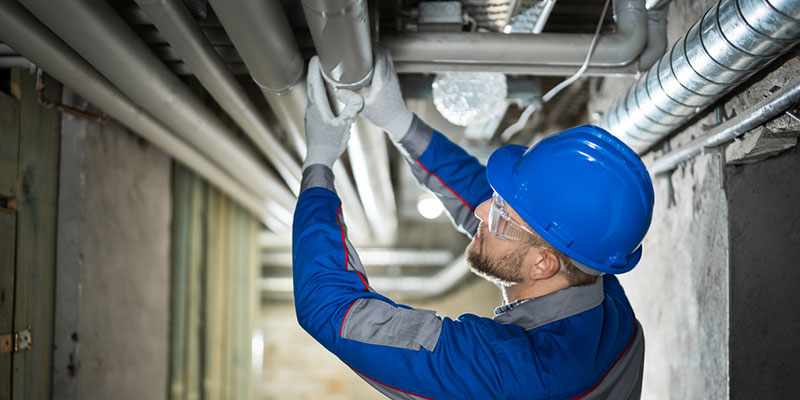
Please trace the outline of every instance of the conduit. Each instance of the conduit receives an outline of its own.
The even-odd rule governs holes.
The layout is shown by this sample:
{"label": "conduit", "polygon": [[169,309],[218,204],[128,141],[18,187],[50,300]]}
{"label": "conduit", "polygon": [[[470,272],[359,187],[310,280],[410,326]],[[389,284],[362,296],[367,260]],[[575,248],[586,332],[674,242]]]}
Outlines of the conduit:
{"label": "conduit", "polygon": [[699,154],[705,149],[722,145],[747,132],[765,123],[796,104],[800,101],[800,77],[797,77],[780,90],[736,116],[716,126],[701,136],[693,140],[686,145],[655,160],[648,168],[653,176],[667,172],[675,168],[679,163]]}
{"label": "conduit", "polygon": [[73,50],[42,24],[16,1],[0,1],[0,39],[9,44],[17,51],[34,62],[48,73],[91,103],[99,106],[111,116],[196,172],[259,217],[273,230],[280,231],[288,226],[285,220],[281,221],[269,211],[269,202],[252,193],[191,147],[176,137],[163,125],[136,105]]}
{"label": "conduit", "polygon": [[[304,159],[306,150],[304,136],[304,111],[307,103],[305,82],[303,78],[303,62],[298,46],[279,1],[275,0],[209,0],[219,19],[248,68],[254,80],[258,84],[283,127],[288,134],[299,157]],[[351,238],[358,243],[368,243],[372,237],[365,212],[348,173],[341,163],[337,162],[334,167],[336,189],[342,199],[345,219],[350,229]]]}
{"label": "conduit", "polygon": [[287,184],[295,194],[299,193],[301,169],[299,164],[283,147],[268,127],[262,115],[256,108],[203,33],[182,1],[178,0],[136,0],[141,8],[199,80],[220,105],[247,134],[272,163]]}
{"label": "conduit", "polygon": [[[426,62],[434,68],[453,68],[457,66],[469,68],[477,63],[482,71],[489,66],[506,66],[520,68],[538,66],[582,66],[592,39],[593,34],[567,34],[543,33],[538,35],[524,34],[508,34],[489,32],[426,32],[422,33],[383,33],[380,40],[391,52],[398,71],[405,71],[405,63],[419,66]],[[617,27],[616,33],[601,35],[588,67],[617,67],[627,65],[635,61],[645,47],[647,39],[647,20],[643,0],[615,0],[614,11]]]}
{"label": "conduit", "polygon": [[752,75],[800,42],[800,8],[795,0],[721,0],[709,9],[673,47],[615,103],[598,124],[614,133],[638,152],[642,153],[667,136],[702,110],[712,104]]}
{"label": "conduit", "polygon": [[133,31],[106,2],[84,0],[67,2],[53,2],[46,0],[23,0],[23,4],[34,14],[123,92],[133,100],[223,168],[226,172],[248,187],[262,198],[269,199],[279,206],[283,221],[290,223],[295,201],[293,194],[241,144],[233,139],[232,133],[219,118],[192,93],[190,89],[157,58]]}

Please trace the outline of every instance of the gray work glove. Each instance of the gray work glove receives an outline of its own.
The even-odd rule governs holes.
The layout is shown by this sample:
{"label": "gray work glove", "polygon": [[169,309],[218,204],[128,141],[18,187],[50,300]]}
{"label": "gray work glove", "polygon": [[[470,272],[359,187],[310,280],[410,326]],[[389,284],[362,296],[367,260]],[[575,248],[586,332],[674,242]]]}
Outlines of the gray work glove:
{"label": "gray work glove", "polygon": [[363,108],[364,99],[355,92],[344,90],[336,90],[335,97],[345,105],[339,116],[334,116],[328,101],[326,89],[320,70],[319,58],[315,56],[309,61],[307,84],[308,102],[305,113],[305,123],[307,146],[307,153],[302,169],[314,164],[321,164],[331,167],[342,154],[346,148],[350,133],[350,128],[358,113]]}
{"label": "gray work glove", "polygon": [[398,82],[398,78],[389,51],[377,44],[374,48],[374,68],[373,77],[361,116],[374,125],[386,131],[394,142],[399,142],[411,126],[413,115],[405,106]]}

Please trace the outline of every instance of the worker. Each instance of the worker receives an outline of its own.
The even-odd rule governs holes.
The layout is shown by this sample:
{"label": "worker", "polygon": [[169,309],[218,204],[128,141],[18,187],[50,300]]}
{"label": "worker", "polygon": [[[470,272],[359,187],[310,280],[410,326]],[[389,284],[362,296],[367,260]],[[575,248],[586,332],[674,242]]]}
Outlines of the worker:
{"label": "worker", "polygon": [[[316,56],[308,67],[308,104],[306,112],[307,154],[303,167],[302,186],[293,222],[293,270],[295,307],[299,325],[373,387],[391,399],[631,399],[640,397],[644,357],[644,335],[616,275],[630,270],[639,262],[642,252],[641,243],[650,224],[654,199],[652,184],[643,163],[631,149],[604,130],[590,126],[577,127],[549,137],[529,148],[515,144],[501,147],[491,155],[486,166],[406,110],[391,59],[386,49],[375,49],[374,76],[366,99],[351,91],[336,89],[336,97],[346,106],[338,117],[331,112]],[[348,239],[331,167],[345,149],[351,123],[358,114],[385,131],[404,156],[417,179],[440,198],[457,227],[472,238],[465,255],[472,271],[502,287],[504,302],[490,319],[466,313],[455,319],[437,316],[434,312],[399,304],[372,289],[356,251]]]}

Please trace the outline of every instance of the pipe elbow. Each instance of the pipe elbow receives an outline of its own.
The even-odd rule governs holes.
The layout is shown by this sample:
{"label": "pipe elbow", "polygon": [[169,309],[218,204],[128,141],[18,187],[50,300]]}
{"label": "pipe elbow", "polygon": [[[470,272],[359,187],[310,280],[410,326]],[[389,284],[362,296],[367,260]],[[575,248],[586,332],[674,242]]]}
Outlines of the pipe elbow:
{"label": "pipe elbow", "polygon": [[644,0],[614,0],[614,12],[617,28],[614,34],[601,37],[593,59],[605,65],[614,66],[620,66],[632,63],[644,50],[648,39],[648,24]]}
{"label": "pipe elbow", "polygon": [[667,8],[661,9],[651,9],[647,10],[648,35],[645,49],[640,56],[637,69],[641,72],[645,71],[655,64],[658,60],[666,52],[667,46],[667,34],[666,30],[667,18]]}

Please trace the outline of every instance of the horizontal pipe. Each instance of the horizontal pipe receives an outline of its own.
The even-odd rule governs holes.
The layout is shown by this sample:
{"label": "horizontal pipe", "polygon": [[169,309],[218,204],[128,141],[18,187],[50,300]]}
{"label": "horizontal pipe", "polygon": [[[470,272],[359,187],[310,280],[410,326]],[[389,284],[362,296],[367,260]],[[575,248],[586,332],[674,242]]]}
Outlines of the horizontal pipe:
{"label": "horizontal pipe", "polygon": [[276,225],[273,221],[278,221],[269,211],[268,201],[255,195],[190,146],[178,138],[166,127],[134,103],[73,50],[15,1],[0,1],[0,39],[12,45],[14,49],[32,60],[49,74],[89,102],[101,108],[112,117],[194,171],[252,212],[274,230],[286,229],[286,223]]}
{"label": "horizontal pipe", "polygon": [[31,67],[32,63],[24,57],[20,56],[0,56],[0,67],[1,69],[16,67],[27,68]]}
{"label": "horizontal pipe", "polygon": [[716,126],[701,136],[693,140],[684,146],[658,158],[647,168],[653,176],[671,171],[680,163],[701,153],[703,149],[722,145],[745,133],[762,125],[796,104],[800,101],[800,78],[796,78],[775,93],[757,103],[738,115]]}
{"label": "horizontal pipe", "polygon": [[21,3],[129,97],[215,162],[232,176],[263,198],[269,198],[278,204],[290,221],[296,199],[283,183],[261,164],[244,144],[234,139],[233,132],[175,75],[155,56],[136,34],[106,2],[85,0],[66,2],[53,2],[46,0],[23,0]]}
{"label": "horizontal pipe", "polygon": [[[470,274],[469,268],[465,258],[460,257],[443,268],[433,276],[423,277],[406,276],[396,277],[374,276],[368,278],[370,286],[379,292],[389,294],[413,297],[429,297],[441,295],[449,291]],[[258,280],[258,287],[260,291],[265,292],[288,294],[293,292],[292,277],[263,277]]]}
{"label": "horizontal pipe", "polygon": [[[263,116],[257,109],[236,79],[227,68],[215,49],[205,37],[183,2],[178,0],[136,0],[141,8],[170,43],[180,57],[191,69],[199,80],[220,105],[253,141],[263,154],[267,157],[290,188],[295,194],[299,194],[301,167],[283,147],[269,127]],[[235,52],[231,45],[230,50]]]}
{"label": "horizontal pipe", "polygon": [[[580,66],[570,65],[506,64],[501,62],[481,63],[422,62],[415,62],[401,61],[394,64],[397,72],[402,74],[415,73],[471,72],[497,72],[507,74],[541,76],[571,76],[578,70]],[[588,67],[582,75],[583,76],[628,77],[637,75],[638,69],[635,62],[624,66],[604,67],[600,66]]]}
{"label": "horizontal pipe", "polygon": [[[428,62],[454,64],[521,65],[582,66],[593,37],[593,34],[571,34],[545,33],[537,35],[523,34],[508,34],[489,32],[426,32],[424,33],[383,33],[379,41],[389,49],[396,64],[407,62]],[[644,48],[647,40],[647,24],[644,4],[644,0],[614,0],[614,11],[617,23],[617,32],[600,36],[588,66],[592,67],[603,66],[608,67],[626,65],[635,61]]]}

